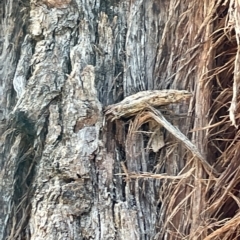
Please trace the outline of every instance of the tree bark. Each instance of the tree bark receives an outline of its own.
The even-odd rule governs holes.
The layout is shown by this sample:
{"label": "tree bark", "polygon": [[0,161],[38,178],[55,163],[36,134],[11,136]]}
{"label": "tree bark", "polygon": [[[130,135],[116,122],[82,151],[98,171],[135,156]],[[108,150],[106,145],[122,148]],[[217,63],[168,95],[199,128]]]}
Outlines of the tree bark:
{"label": "tree bark", "polygon": [[[4,0],[0,4],[0,95],[1,144],[0,151],[0,206],[0,239],[202,239],[218,239],[225,235],[227,240],[236,237],[239,229],[236,223],[239,182],[236,171],[230,191],[222,193],[220,187],[232,181],[228,176],[230,169],[234,169],[236,162],[221,158],[229,151],[233,155],[231,144],[218,143],[221,134],[220,123],[225,133],[231,131],[225,138],[232,139],[237,143],[238,130],[229,125],[229,120],[236,118],[236,107],[230,109],[232,118],[227,117],[223,123],[221,118],[230,106],[231,96],[237,93],[236,75],[226,75],[233,70],[233,62],[238,60],[236,38],[233,42],[225,36],[238,37],[228,29],[238,27],[238,22],[230,26],[239,7],[234,1],[202,1],[110,0],[24,0],[20,1]],[[106,112],[122,100],[141,91],[164,90],[185,90],[193,97],[156,106],[147,99],[147,105],[131,114],[124,115],[114,108],[116,118],[112,119]],[[234,60],[223,59],[225,44],[231,44],[234,56]],[[220,106],[218,96],[220,89],[223,93],[231,91],[233,85],[235,93],[222,98]],[[228,219],[235,223],[234,231],[221,226],[232,226]],[[222,31],[222,21],[229,33]],[[227,202],[229,206],[229,214],[225,214]],[[225,195],[222,203],[218,202],[219,197]],[[212,131],[207,128],[213,123]],[[234,97],[231,106],[237,101]],[[224,164],[229,163],[229,169]],[[168,96],[173,96],[167,91]]]}

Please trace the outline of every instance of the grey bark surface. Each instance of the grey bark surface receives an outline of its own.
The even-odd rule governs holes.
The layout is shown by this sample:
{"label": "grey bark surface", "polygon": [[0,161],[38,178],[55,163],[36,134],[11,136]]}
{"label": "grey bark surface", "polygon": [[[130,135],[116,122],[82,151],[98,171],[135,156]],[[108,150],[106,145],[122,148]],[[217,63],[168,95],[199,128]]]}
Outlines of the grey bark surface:
{"label": "grey bark surface", "polygon": [[[197,92],[197,98],[202,98],[201,83],[193,79],[200,79],[203,73],[195,64],[201,56],[182,29],[187,19],[193,22],[191,27],[198,29],[200,23],[196,22],[188,4],[176,1],[137,0],[133,1],[99,0],[35,0],[27,1],[2,0],[0,4],[0,118],[1,122],[0,185],[0,239],[48,239],[181,239],[181,232],[190,237],[205,220],[204,213],[199,220],[201,201],[198,197],[203,188],[200,182],[198,189],[192,192],[185,177],[179,179],[173,177],[179,175],[186,164],[201,164],[187,157],[184,145],[176,141],[172,135],[152,122],[143,126],[141,130],[131,135],[131,118],[109,121],[104,114],[105,107],[119,102],[129,95],[145,90],[176,89]],[[203,143],[206,136],[196,133],[188,134],[192,127],[198,128],[206,125],[200,119],[207,114],[207,102],[204,109],[192,100],[170,105],[166,113],[171,112],[169,121],[191,139],[205,159],[207,153]],[[151,172],[153,174],[165,174],[174,178],[148,178],[125,179],[123,165],[131,173]],[[188,205],[194,203],[182,201],[188,195],[195,195],[195,210],[187,212]],[[191,11],[181,22],[177,20],[184,11]],[[190,117],[178,118],[182,114],[196,116],[198,120]],[[175,232],[175,238],[170,237],[171,232]],[[195,185],[194,176],[190,182]],[[175,194],[175,200],[168,201]],[[184,71],[185,78],[180,77]],[[176,190],[180,185],[182,190]]]}

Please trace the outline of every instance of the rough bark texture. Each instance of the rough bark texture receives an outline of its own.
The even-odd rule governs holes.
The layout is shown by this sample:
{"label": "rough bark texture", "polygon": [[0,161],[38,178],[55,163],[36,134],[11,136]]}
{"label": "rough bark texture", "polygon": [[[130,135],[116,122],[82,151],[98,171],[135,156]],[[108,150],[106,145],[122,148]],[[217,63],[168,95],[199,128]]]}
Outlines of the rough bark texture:
{"label": "rough bark texture", "polygon": [[[239,123],[236,104],[238,87],[239,32],[234,42],[228,39],[235,37],[234,28],[238,29],[239,5],[233,1],[123,0],[1,0],[0,5],[0,135],[0,239],[125,239],[224,239],[237,239],[239,229],[238,212],[239,205],[238,194],[239,184],[236,160],[231,163],[223,157],[231,155],[234,160],[239,156],[238,150],[231,148],[231,144],[219,144],[220,134],[230,128],[231,134],[223,135],[237,142],[238,130],[227,125],[230,119],[237,128]],[[157,115],[157,110],[145,111],[145,103],[140,110],[126,116],[121,112],[113,122],[106,117],[104,109],[109,110],[109,105],[117,104],[126,97],[141,91],[163,89],[184,90],[193,94],[190,100],[169,104]],[[229,56],[237,55],[236,60],[222,57],[227,47],[231,45]],[[226,115],[233,94],[230,116],[223,124],[221,117]],[[211,167],[215,162],[220,176],[211,174]],[[219,100],[219,91],[231,93]],[[205,160],[200,162],[194,151]],[[223,193],[220,186],[230,187]],[[210,135],[208,128],[211,123],[213,130]],[[232,75],[235,60],[234,81]],[[221,195],[223,202],[217,201]],[[175,129],[180,137],[174,135]]]}

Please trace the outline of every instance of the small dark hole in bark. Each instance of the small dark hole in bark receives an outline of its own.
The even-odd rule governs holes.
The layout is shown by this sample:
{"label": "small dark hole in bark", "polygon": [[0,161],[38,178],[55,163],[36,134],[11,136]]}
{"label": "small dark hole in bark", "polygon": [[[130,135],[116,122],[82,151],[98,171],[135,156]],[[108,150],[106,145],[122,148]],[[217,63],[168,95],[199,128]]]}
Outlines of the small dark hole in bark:
{"label": "small dark hole in bark", "polygon": [[64,182],[66,183],[70,183],[75,181],[75,179],[73,178],[68,178],[64,179]]}
{"label": "small dark hole in bark", "polygon": [[163,204],[159,201],[157,205],[157,213],[159,213],[161,209],[162,205]]}
{"label": "small dark hole in bark", "polygon": [[76,174],[78,178],[80,178],[82,177],[78,174]]}
{"label": "small dark hole in bark", "polygon": [[121,201],[126,201],[126,188],[125,190],[126,186],[126,182],[124,181],[122,181],[122,194],[123,200]]}

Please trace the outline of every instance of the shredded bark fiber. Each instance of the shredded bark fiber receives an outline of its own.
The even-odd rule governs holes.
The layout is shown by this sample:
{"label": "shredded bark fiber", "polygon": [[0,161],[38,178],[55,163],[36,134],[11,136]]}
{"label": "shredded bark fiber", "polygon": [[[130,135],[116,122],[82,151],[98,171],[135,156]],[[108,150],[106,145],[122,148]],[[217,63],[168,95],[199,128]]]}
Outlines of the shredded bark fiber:
{"label": "shredded bark fiber", "polygon": [[181,100],[185,100],[191,97],[192,93],[189,92],[184,90],[176,90],[173,89],[169,90],[154,90],[142,91],[135,94],[127,97],[122,101],[119,103],[112,105],[108,106],[106,109],[106,115],[111,115],[115,116],[111,119],[113,120],[117,119],[121,117],[129,117],[135,115],[139,112],[143,110],[150,105],[154,107],[167,105],[171,103],[175,103],[181,101]]}
{"label": "shredded bark fiber", "polygon": [[[135,119],[135,129],[132,130],[132,133],[136,131],[145,123],[151,121],[148,119],[153,119],[161,126],[167,129],[177,140],[181,141],[190,152],[201,161],[205,170],[210,175],[214,174],[217,175],[216,171],[206,160],[202,155],[197,148],[188,138],[169,122],[166,119],[161,112],[156,110],[153,106],[157,107],[174,103],[184,100],[192,96],[192,94],[186,91],[182,90],[156,90],[154,91],[143,91],[133,95],[129,96],[119,103],[109,106],[106,110],[106,115],[113,115],[112,120],[117,119],[121,117],[129,117],[134,115],[140,112]],[[148,111],[144,111],[144,110],[148,108]]]}
{"label": "shredded bark fiber", "polygon": [[[207,16],[198,29],[198,33],[193,36],[188,32],[193,45],[186,53],[192,56],[188,62],[177,71],[176,75],[185,79],[195,70],[190,64],[196,60],[198,54],[203,57],[197,62],[200,79],[195,80],[201,82],[198,89],[193,92],[193,97],[190,101],[190,109],[194,104],[195,99],[201,100],[201,108],[195,110],[197,117],[203,118],[202,114],[207,114],[207,121],[198,122],[194,124],[190,138],[180,139],[170,129],[170,132],[189,150],[183,153],[186,163],[182,170],[175,176],[167,174],[155,174],[151,172],[130,172],[124,164],[123,173],[128,180],[146,179],[161,180],[163,184],[161,188],[161,195],[159,200],[165,208],[161,217],[165,220],[161,224],[161,232],[157,233],[156,240],[164,236],[164,229],[169,229],[168,239],[192,239],[219,240],[240,239],[240,222],[239,218],[240,198],[239,192],[240,188],[240,166],[239,162],[240,154],[240,132],[239,127],[240,123],[239,70],[240,63],[239,59],[240,47],[239,39],[240,29],[240,1],[229,1],[213,1],[210,8],[206,0],[201,3],[206,10],[205,15]],[[108,107],[106,113],[107,115],[111,114],[113,120],[122,117],[134,117],[130,121],[127,144],[131,145],[135,135],[142,131],[142,125],[154,120],[163,126],[163,122],[159,120],[159,113],[163,117],[155,108],[162,104],[154,104],[148,99],[144,99],[142,103],[138,98],[140,108],[133,107],[135,98],[130,96],[122,102]],[[206,156],[202,156],[203,149],[199,149],[198,144],[194,145],[192,139],[198,134],[203,134],[206,141],[205,146]],[[167,145],[169,153],[174,152],[178,143],[172,142]],[[161,168],[166,164],[161,162],[154,169]],[[196,19],[198,18],[197,11],[193,6],[192,12],[196,14]],[[200,36],[205,41],[202,46],[199,40]],[[185,20],[186,15],[182,14],[180,22]],[[172,126],[175,133],[179,133],[177,129]],[[190,229],[185,232],[181,229]],[[184,68],[187,76],[183,74]],[[169,125],[173,125],[166,120]],[[131,146],[127,149],[131,151]],[[151,94],[147,94],[151,98]]]}

